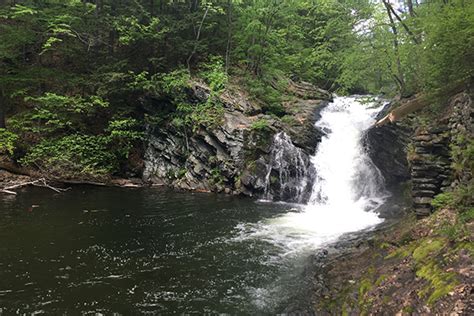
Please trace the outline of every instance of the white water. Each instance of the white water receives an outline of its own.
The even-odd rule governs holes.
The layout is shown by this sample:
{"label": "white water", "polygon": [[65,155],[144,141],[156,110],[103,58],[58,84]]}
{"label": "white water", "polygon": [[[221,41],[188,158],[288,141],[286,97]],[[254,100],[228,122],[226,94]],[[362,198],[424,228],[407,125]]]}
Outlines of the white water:
{"label": "white water", "polygon": [[321,112],[321,119],[315,124],[327,133],[318,146],[316,153],[311,160],[317,175],[308,204],[300,206],[298,212],[290,212],[254,225],[239,225],[240,233],[238,239],[256,238],[265,240],[280,248],[282,256],[294,255],[320,247],[326,243],[334,241],[345,233],[358,231],[375,226],[383,221],[376,212],[377,208],[384,202],[383,179],[363,148],[362,141],[363,133],[375,122],[375,118],[381,107],[375,108],[373,103],[364,103],[356,97],[336,97],[334,101]]}
{"label": "white water", "polygon": [[[267,173],[265,181],[266,182],[264,196],[267,201],[271,201],[277,198],[281,199],[284,194],[293,201],[300,203],[303,202],[305,193],[310,182],[310,179],[313,173],[313,169],[308,167],[307,161],[303,157],[303,150],[293,145],[290,137],[284,131],[276,134],[273,140],[270,163],[268,165]],[[271,193],[271,188],[272,182],[271,177],[272,171],[276,171],[279,186],[280,196],[274,197]]]}

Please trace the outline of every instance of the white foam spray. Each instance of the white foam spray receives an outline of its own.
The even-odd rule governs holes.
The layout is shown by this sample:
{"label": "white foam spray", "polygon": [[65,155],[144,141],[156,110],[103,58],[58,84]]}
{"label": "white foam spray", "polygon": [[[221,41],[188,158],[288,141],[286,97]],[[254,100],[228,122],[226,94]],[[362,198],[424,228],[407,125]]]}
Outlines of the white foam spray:
{"label": "white foam spray", "polygon": [[364,133],[375,121],[375,117],[382,107],[374,107],[375,103],[365,102],[359,97],[338,97],[321,112],[321,119],[316,123],[317,127],[323,129],[327,134],[321,141],[311,161],[316,171],[317,177],[312,189],[311,197],[307,205],[301,206],[299,212],[290,212],[280,216],[251,225],[240,225],[240,233],[239,238],[260,238],[273,244],[282,249],[282,256],[286,256],[300,253],[304,250],[312,250],[328,242],[334,241],[344,233],[353,232],[372,227],[382,222],[375,210],[384,202],[383,180],[378,170],[373,164],[364,149],[362,139]]}

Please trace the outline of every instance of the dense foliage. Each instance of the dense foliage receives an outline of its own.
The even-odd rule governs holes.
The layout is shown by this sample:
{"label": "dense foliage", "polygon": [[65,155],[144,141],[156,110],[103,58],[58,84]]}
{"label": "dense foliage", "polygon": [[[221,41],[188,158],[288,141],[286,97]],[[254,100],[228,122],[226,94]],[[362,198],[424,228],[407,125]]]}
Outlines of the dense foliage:
{"label": "dense foliage", "polygon": [[[358,34],[359,44],[352,47],[350,53],[345,54],[341,84],[347,87],[360,87],[373,92],[382,90],[389,91],[395,85],[397,91],[403,95],[408,96],[420,92],[438,97],[449,95],[464,88],[472,82],[474,75],[474,52],[472,48],[474,44],[474,3],[470,1],[459,0],[439,1],[427,1],[413,8],[405,10],[396,8],[397,2],[382,0],[382,3],[371,19],[360,28]],[[412,4],[411,0],[405,2]]]}
{"label": "dense foliage", "polygon": [[[287,114],[281,104],[288,79],[307,81],[329,90],[343,92],[400,93],[407,96],[421,91],[429,94],[444,93],[472,81],[474,65],[474,2],[459,0],[430,0],[414,6],[409,0],[406,7],[397,2],[361,0],[192,0],[174,1],[152,0],[117,1],[113,0],[0,0],[0,129],[1,133],[0,150],[12,156],[21,163],[55,174],[60,165],[69,176],[98,176],[119,172],[131,152],[140,150],[140,140],[146,122],[171,125],[186,136],[201,126],[212,128],[220,123],[223,109],[218,98],[230,81],[242,87],[253,97],[260,100],[264,112],[282,117]],[[210,97],[204,103],[188,99],[191,80],[206,83],[210,88]],[[265,121],[259,121],[253,128],[265,129]]]}

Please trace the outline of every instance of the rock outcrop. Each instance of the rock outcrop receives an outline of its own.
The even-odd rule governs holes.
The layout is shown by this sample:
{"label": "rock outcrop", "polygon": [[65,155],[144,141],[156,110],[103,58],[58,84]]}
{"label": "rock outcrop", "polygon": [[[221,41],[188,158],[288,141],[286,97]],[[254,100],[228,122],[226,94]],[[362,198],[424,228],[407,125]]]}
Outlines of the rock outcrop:
{"label": "rock outcrop", "polygon": [[[212,191],[253,196],[264,196],[270,193],[276,200],[291,200],[296,187],[272,185],[271,181],[283,172],[274,162],[274,145],[275,135],[284,132],[292,146],[297,149],[301,165],[309,166],[309,157],[314,151],[323,134],[314,125],[320,110],[330,98],[330,94],[307,83],[300,84],[292,83],[288,91],[294,95],[283,106],[288,114],[281,120],[264,113],[258,103],[249,100],[244,92],[236,90],[226,92],[219,97],[224,109],[222,124],[214,128],[200,126],[192,132],[177,129],[170,125],[148,126],[149,141],[145,152],[143,179],[150,184],[166,185],[185,190]],[[195,83],[190,91],[190,99],[205,102],[211,93],[206,85]],[[301,176],[300,166],[285,174],[295,186]],[[293,155],[284,154],[282,159],[289,159],[286,165],[295,163]]]}
{"label": "rock outcrop", "polygon": [[469,167],[459,170],[457,164],[460,160],[464,159],[463,155],[460,151],[467,151],[470,145],[472,149],[472,141],[474,138],[474,110],[472,92],[470,95],[467,93],[460,93],[452,99],[451,103],[452,109],[448,126],[450,130],[451,143],[455,148],[454,152],[451,152],[451,158],[454,163],[454,178],[451,187],[454,187],[459,184],[467,184],[472,180],[474,175],[473,164],[474,162],[471,160]]}
{"label": "rock outcrop", "polygon": [[416,215],[419,217],[428,216],[432,211],[431,202],[435,196],[450,186],[451,178],[449,143],[450,139],[449,134],[449,128],[445,126],[419,130],[413,138],[413,144],[411,148],[410,159],[411,168],[412,188],[413,205]]}
{"label": "rock outcrop", "polygon": [[[366,135],[366,141],[371,159],[381,172],[389,188],[411,179],[413,208],[415,213],[418,217],[425,217],[432,213],[433,209],[431,202],[436,195],[445,191],[449,190],[460,182],[466,183],[472,179],[472,171],[466,170],[456,170],[455,158],[451,146],[462,148],[467,147],[468,139],[472,139],[473,134],[473,110],[471,96],[467,93],[460,93],[452,98],[444,115],[438,121],[423,127],[419,127],[414,131],[414,124],[410,118],[402,121],[371,128]],[[378,118],[383,117],[390,109],[389,105],[380,113]]]}
{"label": "rock outcrop", "polygon": [[460,148],[467,146],[468,141],[474,135],[473,120],[474,114],[471,97],[466,93],[462,93],[454,96],[448,107],[446,115],[435,123],[436,126],[427,128],[419,128],[413,138],[413,142],[409,156],[411,168],[412,187],[413,207],[417,217],[424,217],[430,215],[433,210],[431,203],[434,197],[438,194],[451,189],[461,182],[466,183],[472,179],[472,170],[456,170],[456,151],[452,152],[451,148],[455,147]]}
{"label": "rock outcrop", "polygon": [[[410,174],[408,165],[406,148],[410,141],[410,137],[412,130],[410,126],[401,122],[370,128],[366,134],[365,143],[368,148],[369,156],[380,171],[385,180],[386,187],[390,188],[410,179]],[[383,117],[387,112],[390,106],[388,104],[385,109],[380,112],[377,119]]]}

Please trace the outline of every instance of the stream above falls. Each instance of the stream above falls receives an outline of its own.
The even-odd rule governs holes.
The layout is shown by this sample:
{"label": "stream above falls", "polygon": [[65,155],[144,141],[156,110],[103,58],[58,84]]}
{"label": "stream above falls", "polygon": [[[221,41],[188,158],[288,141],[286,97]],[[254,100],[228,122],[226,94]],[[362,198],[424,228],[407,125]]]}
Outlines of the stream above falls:
{"label": "stream above falls", "polygon": [[[343,234],[372,228],[383,221],[376,210],[386,202],[387,194],[383,189],[383,179],[363,148],[362,141],[363,133],[373,122],[378,109],[356,98],[337,98],[321,112],[321,119],[315,124],[326,133],[310,162],[316,176],[308,194],[308,202],[301,204],[289,204],[231,196],[199,193],[181,193],[165,189],[149,188],[131,189],[79,186],[60,194],[38,188],[25,189],[17,196],[0,196],[0,312],[39,313],[55,314],[68,313],[170,314],[177,313],[273,314],[285,311],[288,305],[309,309],[308,291],[311,281],[304,278],[304,272],[311,263],[310,256],[318,249],[336,241]],[[308,172],[299,172],[300,186],[308,186]],[[286,169],[285,163],[275,160],[285,156],[277,150],[273,165]],[[281,171],[279,180],[284,181],[291,172]],[[286,138],[279,134],[280,143],[287,144]]]}

